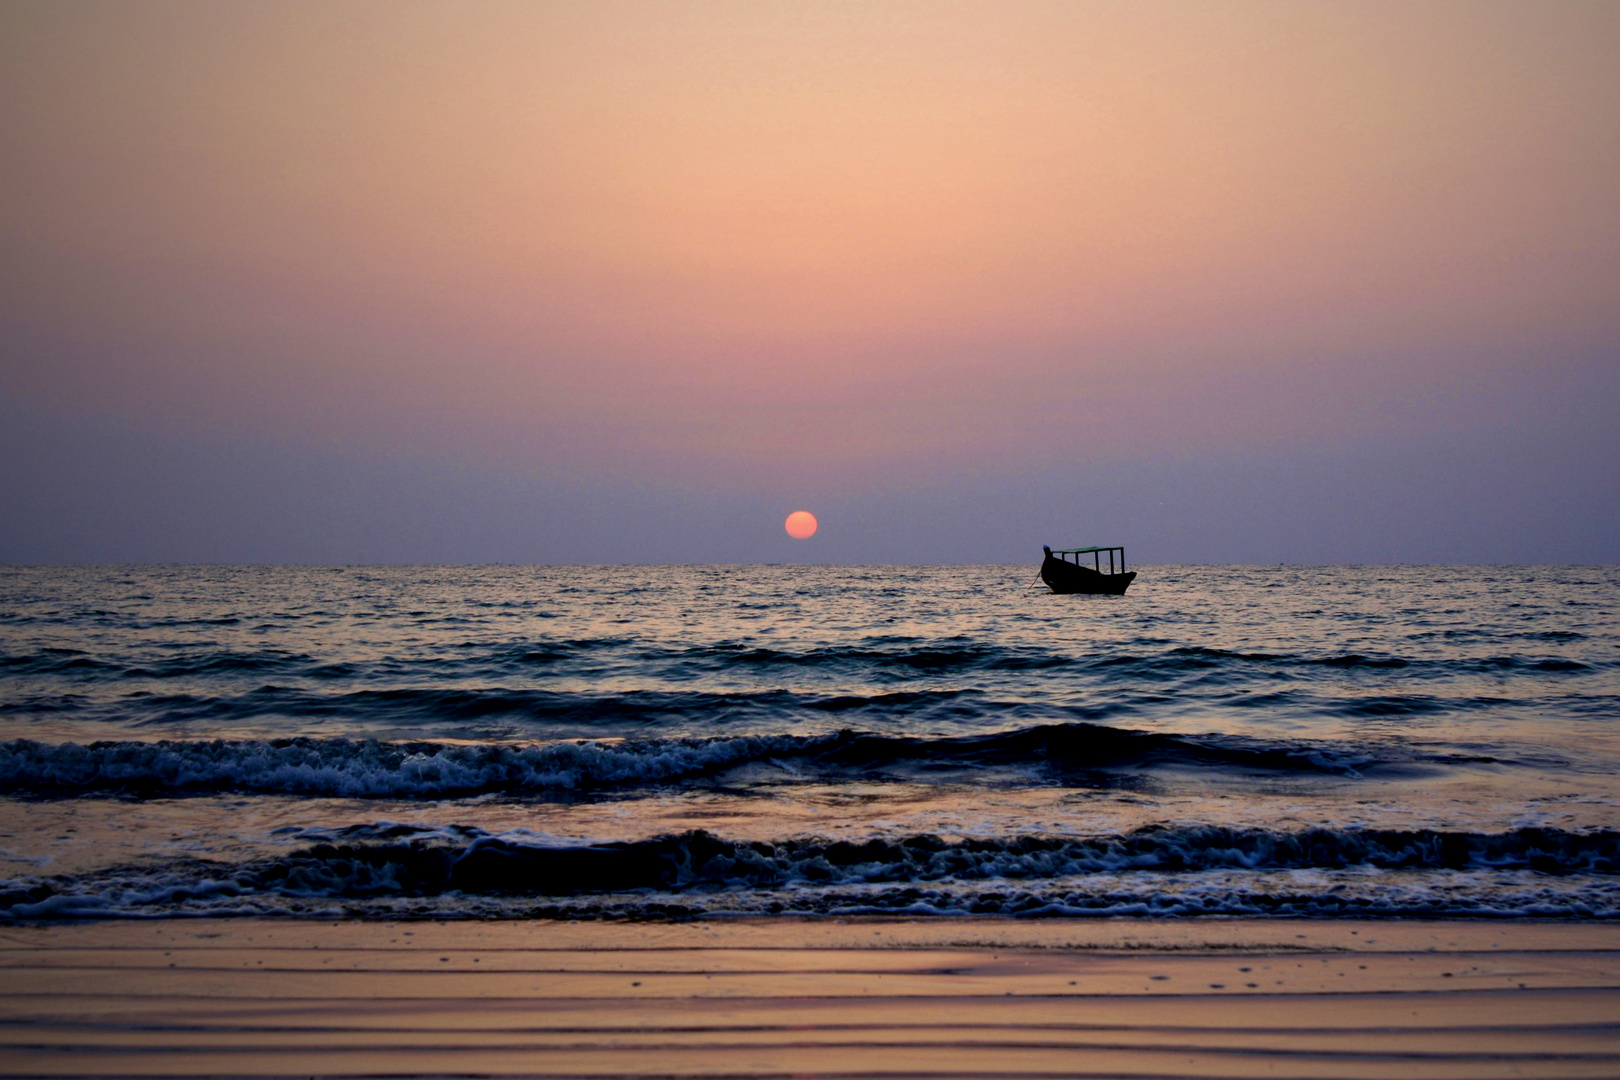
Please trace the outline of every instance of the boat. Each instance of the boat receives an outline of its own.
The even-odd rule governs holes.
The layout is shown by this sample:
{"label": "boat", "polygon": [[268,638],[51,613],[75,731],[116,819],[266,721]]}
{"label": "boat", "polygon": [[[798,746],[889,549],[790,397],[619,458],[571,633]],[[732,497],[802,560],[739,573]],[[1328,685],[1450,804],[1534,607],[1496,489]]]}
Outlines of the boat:
{"label": "boat", "polygon": [[[1054,550],[1044,545],[1044,556],[1039,575],[1054,593],[1122,595],[1137,575],[1135,571],[1125,571],[1124,547],[1091,547]],[[1085,554],[1093,557],[1093,567],[1084,567],[1082,558]],[[1106,572],[1101,564],[1104,553],[1109,558]]]}

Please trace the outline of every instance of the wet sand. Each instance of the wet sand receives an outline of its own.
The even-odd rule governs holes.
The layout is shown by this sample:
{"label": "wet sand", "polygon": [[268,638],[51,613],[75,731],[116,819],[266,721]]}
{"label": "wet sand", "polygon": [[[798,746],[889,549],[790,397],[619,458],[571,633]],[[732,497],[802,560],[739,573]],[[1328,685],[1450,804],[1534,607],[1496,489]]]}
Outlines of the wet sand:
{"label": "wet sand", "polygon": [[471,1075],[536,1076],[950,1076],[1459,1078],[1620,1076],[1620,926],[1606,924],[1296,921],[757,921],[690,924],[521,922],[377,923],[167,920],[0,928],[0,1075],[241,1076]]}

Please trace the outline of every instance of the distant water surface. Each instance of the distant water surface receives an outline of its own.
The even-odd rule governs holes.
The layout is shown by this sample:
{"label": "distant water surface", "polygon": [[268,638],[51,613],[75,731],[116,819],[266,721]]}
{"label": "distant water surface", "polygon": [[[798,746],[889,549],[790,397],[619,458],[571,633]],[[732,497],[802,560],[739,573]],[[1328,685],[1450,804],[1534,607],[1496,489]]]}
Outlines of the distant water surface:
{"label": "distant water surface", "polygon": [[371,917],[705,915],[729,913],[1442,915],[1583,918],[1620,916],[1620,569],[1605,567],[1146,567],[1125,598],[1060,596],[1032,587],[1034,567],[0,568],[0,917],[257,913]]}

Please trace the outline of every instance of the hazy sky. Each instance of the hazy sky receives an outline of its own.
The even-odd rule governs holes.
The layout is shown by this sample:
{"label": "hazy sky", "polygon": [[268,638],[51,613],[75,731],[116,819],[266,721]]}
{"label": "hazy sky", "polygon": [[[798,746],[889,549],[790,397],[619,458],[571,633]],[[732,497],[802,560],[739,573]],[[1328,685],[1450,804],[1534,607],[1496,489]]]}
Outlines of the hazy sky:
{"label": "hazy sky", "polygon": [[[85,3],[0,3],[0,560],[1019,561],[1046,544],[1124,543],[1140,561],[1620,561],[1620,3],[611,3]],[[812,541],[788,540],[781,519],[802,507],[822,519]]]}

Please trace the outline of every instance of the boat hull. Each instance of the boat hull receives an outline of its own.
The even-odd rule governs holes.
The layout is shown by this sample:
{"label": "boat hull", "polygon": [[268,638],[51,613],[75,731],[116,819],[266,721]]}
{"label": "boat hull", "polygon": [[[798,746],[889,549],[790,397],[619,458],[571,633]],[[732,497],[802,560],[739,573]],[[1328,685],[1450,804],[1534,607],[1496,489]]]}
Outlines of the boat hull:
{"label": "boat hull", "polygon": [[1134,571],[1106,574],[1046,555],[1040,571],[1041,578],[1054,593],[1071,594],[1122,595],[1137,575]]}

